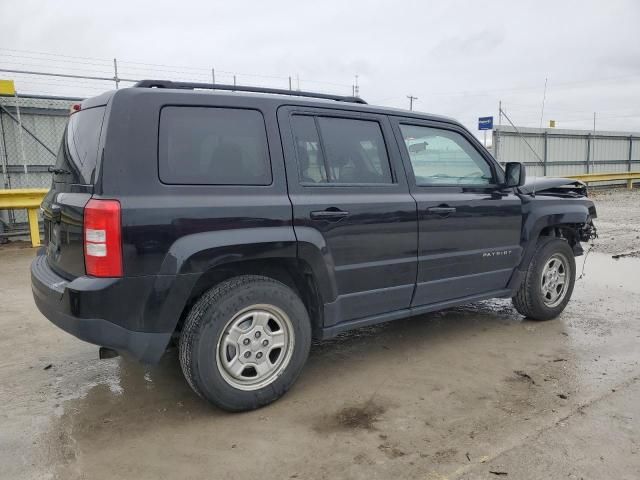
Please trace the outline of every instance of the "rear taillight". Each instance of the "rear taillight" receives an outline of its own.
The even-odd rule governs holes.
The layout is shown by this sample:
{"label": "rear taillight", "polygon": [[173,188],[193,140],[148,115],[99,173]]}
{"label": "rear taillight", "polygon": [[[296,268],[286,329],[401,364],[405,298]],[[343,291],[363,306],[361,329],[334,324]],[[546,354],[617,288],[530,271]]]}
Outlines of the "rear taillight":
{"label": "rear taillight", "polygon": [[107,200],[91,199],[84,208],[84,255],[87,274],[96,277],[122,277],[121,220],[120,202],[114,200]]}

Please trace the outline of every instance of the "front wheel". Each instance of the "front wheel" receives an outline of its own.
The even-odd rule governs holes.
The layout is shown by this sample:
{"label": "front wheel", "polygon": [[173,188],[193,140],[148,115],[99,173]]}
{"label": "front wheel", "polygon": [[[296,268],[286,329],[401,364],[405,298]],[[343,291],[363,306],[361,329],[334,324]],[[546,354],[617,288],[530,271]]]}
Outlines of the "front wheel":
{"label": "front wheel", "polygon": [[306,361],[311,344],[311,325],[305,306],[297,295],[286,285],[266,277],[246,275],[227,280],[207,291],[194,305],[185,322],[179,344],[180,361],[184,375],[192,389],[202,397],[225,410],[234,411],[251,410],[272,402],[284,394],[296,380]]}
{"label": "front wheel", "polygon": [[534,320],[549,320],[555,318],[563,311],[571,297],[575,281],[575,261],[572,249],[565,240],[552,237],[543,237],[539,241],[524,278],[516,294],[512,299],[513,304],[517,311],[528,318]]}

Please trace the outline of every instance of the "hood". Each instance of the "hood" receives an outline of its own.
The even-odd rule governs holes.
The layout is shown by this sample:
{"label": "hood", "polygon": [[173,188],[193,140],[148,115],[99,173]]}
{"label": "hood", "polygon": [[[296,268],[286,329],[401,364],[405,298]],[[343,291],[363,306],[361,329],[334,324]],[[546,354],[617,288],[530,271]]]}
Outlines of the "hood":
{"label": "hood", "polygon": [[576,197],[579,196],[587,196],[587,191],[586,184],[578,180],[568,178],[550,177],[527,177],[524,186],[519,187],[519,192],[524,194],[541,193],[539,194],[566,196]]}

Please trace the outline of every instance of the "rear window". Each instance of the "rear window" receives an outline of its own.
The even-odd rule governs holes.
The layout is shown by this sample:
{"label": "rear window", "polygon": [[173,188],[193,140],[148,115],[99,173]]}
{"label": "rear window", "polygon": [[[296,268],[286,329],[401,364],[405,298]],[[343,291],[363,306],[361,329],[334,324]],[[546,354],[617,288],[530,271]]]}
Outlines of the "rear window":
{"label": "rear window", "polygon": [[159,138],[159,174],[162,182],[172,184],[249,185],[269,185],[272,180],[265,125],[262,114],[254,110],[234,109],[210,107],[171,107],[163,107],[161,112]]}
{"label": "rear window", "polygon": [[95,175],[98,165],[99,152],[98,152],[100,135],[106,107],[95,107],[80,111],[71,115],[63,136],[55,167],[60,170],[55,175],[55,181],[60,182],[82,184],[93,184],[95,180]]}

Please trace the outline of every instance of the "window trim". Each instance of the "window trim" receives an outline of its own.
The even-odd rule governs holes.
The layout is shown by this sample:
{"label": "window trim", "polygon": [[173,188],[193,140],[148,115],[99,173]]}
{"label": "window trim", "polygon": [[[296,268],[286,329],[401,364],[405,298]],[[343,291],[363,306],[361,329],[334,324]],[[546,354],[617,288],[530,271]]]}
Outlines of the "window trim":
{"label": "window trim", "polygon": [[[322,152],[324,165],[327,178],[327,182],[303,182],[300,178],[300,166],[297,149],[294,149],[295,153],[296,164],[298,171],[298,184],[304,187],[316,188],[327,187],[333,188],[340,187],[394,187],[398,185],[397,175],[391,159],[388,142],[385,136],[384,129],[380,119],[365,116],[359,117],[347,112],[342,116],[342,112],[330,113],[310,111],[301,111],[290,111],[289,116],[289,124],[294,140],[295,138],[295,131],[292,120],[294,116],[308,116],[313,118],[319,141],[319,146]],[[376,182],[362,182],[352,183],[329,181],[332,176],[331,170],[328,165],[324,140],[318,121],[319,117],[372,122],[376,123],[379,129],[385,149],[387,164],[388,164],[391,181],[382,183]]]}
{"label": "window trim", "polygon": [[[411,119],[394,117],[394,127],[397,127],[398,143],[401,151],[401,155],[406,158],[410,171],[411,178],[413,182],[413,186],[419,188],[457,188],[466,191],[478,191],[495,190],[500,187],[497,165],[493,158],[488,158],[469,137],[468,132],[455,124],[444,124],[426,120],[421,122],[419,119]],[[469,144],[488,165],[492,174],[492,179],[491,183],[485,184],[454,183],[441,183],[429,185],[421,185],[417,183],[415,173],[409,152],[401,130],[402,125],[427,128],[438,130],[443,130],[459,134],[462,138],[466,140]]]}
{"label": "window trim", "polygon": [[[178,187],[205,187],[228,188],[265,188],[274,186],[275,178],[273,170],[272,154],[269,139],[269,133],[264,113],[261,109],[236,106],[230,106],[191,104],[175,104],[165,104],[161,106],[158,113],[157,134],[157,150],[156,154],[157,160],[157,173],[159,182],[164,185]],[[162,179],[160,168],[161,161],[160,157],[161,141],[161,123],[163,110],[170,107],[179,108],[231,110],[253,111],[258,113],[262,120],[262,125],[264,129],[264,137],[266,148],[266,155],[269,177],[269,183],[254,184],[242,183],[184,183],[168,182]]]}
{"label": "window trim", "polygon": [[[332,172],[328,165],[327,161],[327,157],[321,130],[319,124],[317,116],[313,115],[312,117],[318,140],[318,146],[322,156],[323,163],[325,170],[326,183],[333,183]],[[312,185],[319,182],[302,182],[300,175],[301,171],[299,169],[299,179],[301,183]],[[300,164],[299,159],[297,156],[297,149],[296,151],[296,157],[298,168],[300,168]]]}

